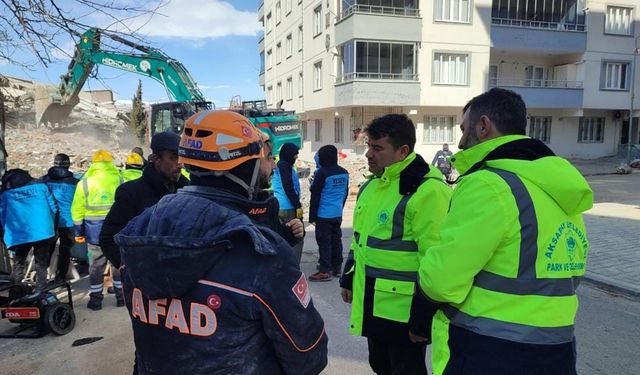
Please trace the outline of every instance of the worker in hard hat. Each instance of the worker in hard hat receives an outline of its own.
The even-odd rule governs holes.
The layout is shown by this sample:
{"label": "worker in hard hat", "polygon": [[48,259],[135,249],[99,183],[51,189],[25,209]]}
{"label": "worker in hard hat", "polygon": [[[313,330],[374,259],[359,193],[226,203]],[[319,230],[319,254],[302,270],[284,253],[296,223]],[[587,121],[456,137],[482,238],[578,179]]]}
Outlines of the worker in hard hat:
{"label": "worker in hard hat", "polygon": [[180,374],[187,373],[282,374],[318,374],[327,365],[327,340],[322,319],[314,307],[305,276],[300,270],[289,245],[270,227],[273,220],[257,220],[255,216],[277,217],[277,201],[268,193],[266,201],[259,200],[262,186],[268,182],[275,165],[258,130],[242,115],[229,111],[203,111],[187,119],[179,148],[180,161],[191,173],[191,184],[167,196],[132,220],[115,238],[122,254],[125,295],[133,325],[138,368],[144,368],[146,373]]}
{"label": "worker in hard hat", "polygon": [[125,182],[134,180],[139,178],[142,176],[144,165],[144,161],[142,157],[137,153],[132,153],[127,156],[125,163],[125,168],[122,172],[122,176]]}
{"label": "worker in hard hat", "polygon": [[[87,307],[92,310],[98,310],[102,309],[104,272],[107,261],[99,245],[99,236],[103,222],[113,203],[116,189],[123,181],[121,174],[113,163],[113,158],[110,152],[105,150],[99,150],[93,154],[91,165],[78,184],[74,196],[71,208],[71,212],[74,228],[76,242],[82,243],[86,241],[89,253],[90,271],[90,298]],[[123,306],[122,287],[118,270],[112,266],[112,274],[117,306]]]}

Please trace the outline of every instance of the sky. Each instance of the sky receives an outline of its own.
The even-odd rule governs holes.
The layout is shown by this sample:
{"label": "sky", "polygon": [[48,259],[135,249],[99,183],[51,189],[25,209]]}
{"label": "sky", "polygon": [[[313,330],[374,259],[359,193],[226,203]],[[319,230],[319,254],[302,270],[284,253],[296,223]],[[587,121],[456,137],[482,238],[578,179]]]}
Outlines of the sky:
{"label": "sky", "polygon": [[[258,83],[259,68],[258,33],[262,30],[256,13],[261,0],[162,0],[166,3],[150,21],[140,19],[131,21],[133,27],[143,25],[139,32],[151,46],[161,50],[184,65],[190,73],[207,99],[213,101],[217,107],[227,107],[232,96],[240,94],[243,100],[264,99],[264,94]],[[142,79],[143,101],[168,101],[165,89],[160,83],[140,75],[105,66],[98,65],[99,80],[89,79],[84,86],[84,90],[112,89],[117,100],[130,100],[136,92],[138,80]],[[66,72],[70,58],[63,53],[54,53],[60,60],[46,67],[39,65],[27,69],[5,63],[0,65],[1,74],[39,81],[55,85],[59,83],[59,76]],[[107,22],[99,15],[90,15],[83,21],[98,26]],[[73,41],[61,41],[63,50],[73,52]]]}

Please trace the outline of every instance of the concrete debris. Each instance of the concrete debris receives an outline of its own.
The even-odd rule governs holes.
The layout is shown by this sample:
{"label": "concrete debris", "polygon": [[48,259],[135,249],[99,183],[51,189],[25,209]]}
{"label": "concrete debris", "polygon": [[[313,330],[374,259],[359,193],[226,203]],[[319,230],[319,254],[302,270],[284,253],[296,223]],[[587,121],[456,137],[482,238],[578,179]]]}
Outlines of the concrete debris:
{"label": "concrete debris", "polygon": [[35,177],[41,176],[51,167],[55,153],[67,153],[72,161],[73,171],[87,169],[92,153],[99,149],[106,149],[114,153],[115,164],[121,164],[130,149],[138,144],[129,132],[128,123],[129,114],[120,110],[127,107],[116,108],[113,100],[96,102],[91,99],[98,97],[91,93],[80,95],[80,99],[65,123],[45,124],[39,127],[35,120],[34,99],[36,86],[44,86],[39,83],[18,78],[2,76],[0,80],[0,90],[5,99],[6,111],[5,147],[8,153],[7,168],[22,168],[27,170]]}
{"label": "concrete debris", "polygon": [[626,164],[620,164],[616,169],[616,174],[628,174],[632,173],[632,170],[630,165]]}

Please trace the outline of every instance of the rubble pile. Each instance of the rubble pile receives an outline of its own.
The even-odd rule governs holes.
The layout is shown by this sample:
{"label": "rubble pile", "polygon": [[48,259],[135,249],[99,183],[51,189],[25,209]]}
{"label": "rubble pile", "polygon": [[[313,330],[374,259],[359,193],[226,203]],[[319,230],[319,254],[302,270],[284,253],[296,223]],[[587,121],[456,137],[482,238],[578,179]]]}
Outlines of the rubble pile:
{"label": "rubble pile", "polygon": [[6,115],[5,144],[8,155],[7,168],[21,168],[27,170],[34,176],[42,176],[51,165],[56,153],[67,153],[72,160],[72,169],[77,170],[86,169],[92,153],[99,149],[106,149],[113,152],[116,164],[121,164],[127,153],[137,143],[128,131],[128,114],[115,106],[113,102],[95,103],[83,95],[64,124],[36,124],[34,104],[35,86],[39,83],[12,77],[1,76],[0,81],[0,90],[5,100]]}

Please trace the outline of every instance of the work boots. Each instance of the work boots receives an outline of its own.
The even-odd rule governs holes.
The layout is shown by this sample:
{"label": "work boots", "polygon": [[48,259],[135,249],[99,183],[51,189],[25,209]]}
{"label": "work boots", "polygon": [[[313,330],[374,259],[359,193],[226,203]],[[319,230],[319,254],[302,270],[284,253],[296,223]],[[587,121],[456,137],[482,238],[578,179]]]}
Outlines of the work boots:
{"label": "work boots", "polygon": [[90,295],[90,299],[86,307],[90,309],[90,310],[97,311],[102,309],[102,306],[103,294],[91,293]]}
{"label": "work boots", "polygon": [[121,307],[125,306],[125,303],[124,296],[122,288],[114,288],[114,292],[116,299],[116,305],[117,307]]}

